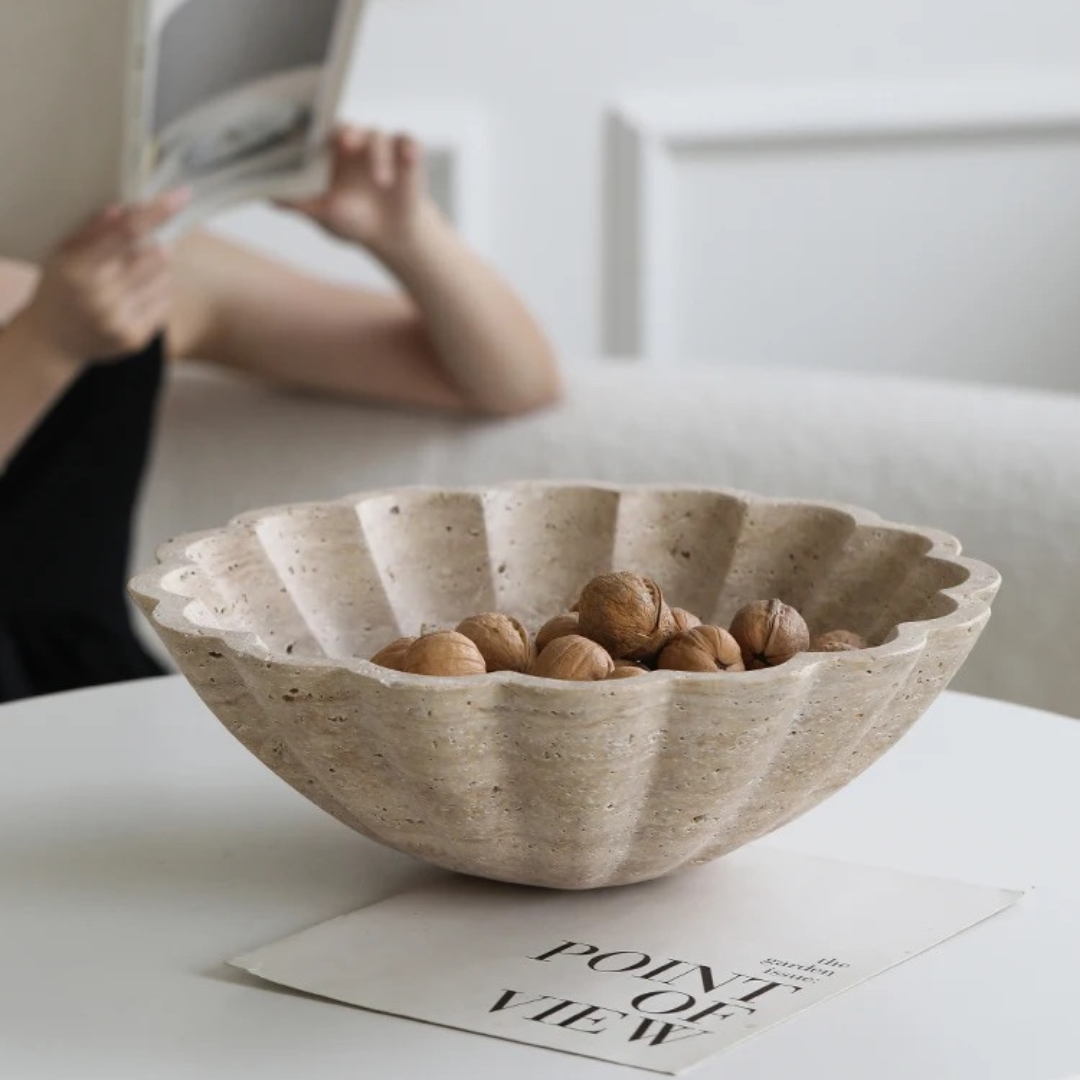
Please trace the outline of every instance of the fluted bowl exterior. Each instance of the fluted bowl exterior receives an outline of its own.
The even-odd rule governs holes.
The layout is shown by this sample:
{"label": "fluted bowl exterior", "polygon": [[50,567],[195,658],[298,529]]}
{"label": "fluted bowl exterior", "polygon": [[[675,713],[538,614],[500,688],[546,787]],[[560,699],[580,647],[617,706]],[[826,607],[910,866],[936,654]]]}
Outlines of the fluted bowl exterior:
{"label": "fluted bowl exterior", "polygon": [[[222,528],[164,544],[157,565],[132,579],[130,591],[198,695],[232,733],[269,768],[326,811],[366,836],[445,868],[494,879],[556,888],[581,889],[639,882],[717,858],[791,821],[855,778],[900,738],[955,675],[985,625],[1000,579],[992,567],[960,556],[960,542],[939,531],[887,523],[867,511],[836,504],[774,499],[721,489],[525,482],[486,490],[405,488],[246,513]],[[636,570],[658,580],[669,602],[723,625],[748,600],[778,596],[802,610],[814,631],[845,626],[877,644],[863,651],[800,655],[782,666],[735,675],[668,672],[606,683],[565,683],[506,672],[470,678],[438,678],[395,673],[364,660],[394,637],[486,610],[505,610],[533,628],[570,605],[588,578],[612,568]]]}

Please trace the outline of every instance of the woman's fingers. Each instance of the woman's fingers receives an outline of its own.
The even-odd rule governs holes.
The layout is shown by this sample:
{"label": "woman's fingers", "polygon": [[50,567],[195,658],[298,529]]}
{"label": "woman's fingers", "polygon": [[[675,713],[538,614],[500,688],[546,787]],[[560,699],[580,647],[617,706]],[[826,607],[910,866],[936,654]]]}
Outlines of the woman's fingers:
{"label": "woman's fingers", "polygon": [[378,187],[386,189],[393,187],[396,179],[396,167],[393,141],[390,136],[383,132],[373,132],[367,137],[366,150],[370,180]]}
{"label": "woman's fingers", "polygon": [[349,126],[341,126],[335,130],[332,142],[334,159],[333,186],[350,186],[360,180],[381,189],[388,190],[399,186],[404,182],[413,182],[419,176],[422,166],[422,153],[416,140],[404,134],[391,134],[378,130]]}
{"label": "woman's fingers", "polygon": [[418,142],[412,137],[404,133],[397,133],[394,137],[395,154],[400,168],[404,170],[419,168],[421,163],[421,150]]}
{"label": "woman's fingers", "polygon": [[368,130],[350,125],[342,125],[335,130],[334,138],[338,151],[346,155],[356,154],[363,149],[370,133]]}
{"label": "woman's fingers", "polygon": [[167,252],[160,244],[151,244],[127,251],[122,257],[110,260],[108,275],[100,274],[88,293],[96,325],[111,344],[111,351],[118,353],[134,351],[145,346],[154,332],[166,323],[171,302],[172,280]]}
{"label": "woman's fingers", "polygon": [[87,247],[109,232],[124,215],[124,207],[118,204],[114,204],[103,209],[88,220],[83,226],[61,243],[60,252],[70,253],[80,248]]}
{"label": "woman's fingers", "polygon": [[141,324],[145,327],[152,328],[162,325],[167,317],[171,302],[171,283],[167,275],[154,279],[130,290],[127,297],[127,301],[131,319],[136,325]]}
{"label": "woman's fingers", "polygon": [[190,202],[191,194],[190,189],[178,188],[164,193],[151,200],[134,206],[128,212],[128,231],[137,238],[143,239],[151,235],[175,217]]}
{"label": "woman's fingers", "polygon": [[131,253],[125,263],[121,277],[125,286],[134,289],[139,289],[159,279],[167,278],[169,264],[166,250],[159,244],[150,244]]}
{"label": "woman's fingers", "polygon": [[393,150],[396,166],[398,182],[407,189],[420,187],[422,183],[423,154],[420,146],[416,140],[407,135],[399,133],[393,138]]}
{"label": "woman's fingers", "polygon": [[404,227],[408,215],[419,205],[423,190],[422,154],[418,142],[404,134],[390,134],[379,130],[343,125],[334,130],[329,142],[331,157],[330,179],[326,190],[315,197],[278,201],[277,206],[303,214],[337,237],[368,246]]}
{"label": "woman's fingers", "polygon": [[119,214],[112,213],[91,236],[90,245],[107,255],[125,254],[143,245],[163,226],[173,219],[187,204],[191,194],[185,189],[176,189],[145,202],[121,209]]}
{"label": "woman's fingers", "polygon": [[332,142],[332,163],[330,188],[347,185],[362,177],[367,167],[366,150],[368,139],[368,133],[361,129],[350,127],[341,127],[336,130]]}

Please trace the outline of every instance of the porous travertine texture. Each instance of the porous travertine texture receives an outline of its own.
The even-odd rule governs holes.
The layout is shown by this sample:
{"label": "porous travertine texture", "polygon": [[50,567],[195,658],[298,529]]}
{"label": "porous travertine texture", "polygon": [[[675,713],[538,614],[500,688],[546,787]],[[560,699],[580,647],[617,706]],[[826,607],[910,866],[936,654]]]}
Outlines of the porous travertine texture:
{"label": "porous travertine texture", "polygon": [[[887,524],[870,514],[843,506],[767,499],[721,490],[527,483],[483,491],[410,488],[245,514],[221,530],[179,539],[162,548],[159,566],[133,579],[132,593],[195,690],[232,733],[276,773],[328,812],[365,835],[446,868],[502,880],[574,890],[641,881],[719,857],[797,817],[864,771],[905,732],[957,672],[985,624],[1000,578],[989,566],[959,557],[959,542],[937,532]],[[724,626],[747,600],[778,597],[800,609],[814,633],[840,626],[861,633],[875,646],[867,651],[802,655],[777,668],[737,674],[662,672],[618,682],[561,683],[513,673],[451,679],[406,675],[373,666],[365,659],[394,638],[431,624],[451,628],[468,614],[499,609],[534,629],[570,605],[590,577],[614,568],[646,573],[661,585],[666,601]]]}

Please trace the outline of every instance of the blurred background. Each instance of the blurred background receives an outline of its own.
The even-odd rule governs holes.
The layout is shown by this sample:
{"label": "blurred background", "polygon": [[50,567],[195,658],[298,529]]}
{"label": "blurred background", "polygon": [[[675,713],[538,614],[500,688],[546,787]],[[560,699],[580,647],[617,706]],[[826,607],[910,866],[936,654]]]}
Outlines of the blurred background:
{"label": "blurred background", "polygon": [[[1074,301],[1080,270],[1080,12],[1074,0],[936,0],[935,4],[869,0],[370,0],[344,110],[349,119],[414,131],[429,147],[432,189],[468,237],[510,275],[551,332],[569,364],[616,356],[669,367],[706,361],[900,373],[1079,390],[1080,306]],[[219,219],[219,229],[332,277],[369,283],[380,278],[376,268],[271,209],[245,208]]]}

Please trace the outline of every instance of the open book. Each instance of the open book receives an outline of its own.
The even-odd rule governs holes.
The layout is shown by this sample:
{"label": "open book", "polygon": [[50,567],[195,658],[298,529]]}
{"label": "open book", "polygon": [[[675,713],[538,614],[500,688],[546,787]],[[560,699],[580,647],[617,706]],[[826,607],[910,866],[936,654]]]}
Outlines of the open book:
{"label": "open book", "polygon": [[175,186],[189,186],[194,198],[169,231],[174,233],[224,206],[247,199],[297,196],[314,192],[325,180],[325,148],[354,46],[363,0],[1,0],[0,5],[0,256],[38,262],[63,238],[111,201],[143,199]]}

